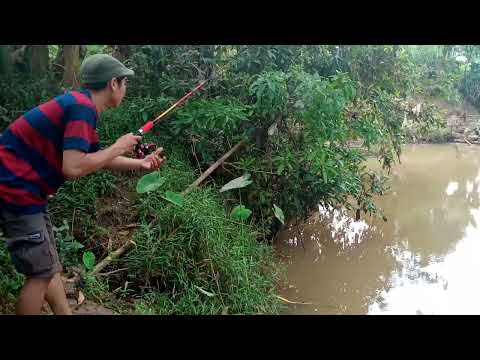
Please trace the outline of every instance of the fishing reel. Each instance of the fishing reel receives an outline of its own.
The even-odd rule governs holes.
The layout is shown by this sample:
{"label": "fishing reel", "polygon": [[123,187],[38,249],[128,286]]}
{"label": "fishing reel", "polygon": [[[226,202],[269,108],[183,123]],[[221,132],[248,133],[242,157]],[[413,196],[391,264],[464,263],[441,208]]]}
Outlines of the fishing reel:
{"label": "fishing reel", "polygon": [[152,153],[157,149],[157,145],[153,143],[140,143],[135,146],[135,155],[137,159],[143,159],[147,156]]}

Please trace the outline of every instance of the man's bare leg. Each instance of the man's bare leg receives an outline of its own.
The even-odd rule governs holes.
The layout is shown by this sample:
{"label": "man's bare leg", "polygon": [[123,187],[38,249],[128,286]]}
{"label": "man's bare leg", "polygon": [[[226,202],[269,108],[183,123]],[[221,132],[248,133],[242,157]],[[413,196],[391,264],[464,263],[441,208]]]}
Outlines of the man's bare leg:
{"label": "man's bare leg", "polygon": [[52,278],[27,278],[18,298],[16,306],[16,315],[40,315],[41,310],[46,293]]}
{"label": "man's bare leg", "polygon": [[56,273],[50,282],[45,298],[52,310],[56,315],[72,315],[72,312],[68,303],[64,287],[59,273]]}

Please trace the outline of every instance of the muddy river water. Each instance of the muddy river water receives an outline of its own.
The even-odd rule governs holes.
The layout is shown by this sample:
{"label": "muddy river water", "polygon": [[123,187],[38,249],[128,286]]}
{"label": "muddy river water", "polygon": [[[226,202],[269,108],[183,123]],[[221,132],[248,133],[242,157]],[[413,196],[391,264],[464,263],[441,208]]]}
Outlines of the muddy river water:
{"label": "muddy river water", "polygon": [[[400,163],[392,169],[390,191],[386,196],[379,198],[377,203],[384,211],[388,222],[363,215],[359,221],[344,211],[320,208],[304,225],[283,232],[277,237],[276,250],[286,264],[286,283],[281,286],[279,295],[286,300],[300,304],[289,304],[285,314],[480,314],[480,146],[457,144],[438,145],[411,145],[404,147]],[[370,162],[369,166],[376,167],[376,162]]]}

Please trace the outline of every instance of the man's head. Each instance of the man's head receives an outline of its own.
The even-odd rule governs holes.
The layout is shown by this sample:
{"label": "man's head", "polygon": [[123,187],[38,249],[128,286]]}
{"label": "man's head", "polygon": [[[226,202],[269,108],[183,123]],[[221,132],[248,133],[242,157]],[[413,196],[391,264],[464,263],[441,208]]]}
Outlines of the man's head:
{"label": "man's head", "polygon": [[125,95],[126,91],[127,77],[135,75],[133,71],[127,68],[119,61],[111,56],[104,54],[97,54],[85,58],[80,68],[80,81],[82,86],[94,92],[103,92],[107,100],[107,107],[116,107],[120,105]]}

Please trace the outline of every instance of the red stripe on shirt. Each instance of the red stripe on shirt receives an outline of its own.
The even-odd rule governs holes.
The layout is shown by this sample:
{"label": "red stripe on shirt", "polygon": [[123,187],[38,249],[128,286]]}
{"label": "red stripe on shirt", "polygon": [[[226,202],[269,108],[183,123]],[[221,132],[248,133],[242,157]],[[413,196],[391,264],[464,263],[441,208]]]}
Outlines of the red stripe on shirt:
{"label": "red stripe on shirt", "polygon": [[64,138],[73,137],[78,137],[82,138],[91,144],[91,143],[98,142],[98,135],[95,130],[87,121],[83,120],[72,120],[67,123],[65,130]]}
{"label": "red stripe on shirt", "polygon": [[40,176],[32,167],[29,163],[17,157],[15,154],[8,150],[2,145],[0,145],[0,151],[2,155],[0,161],[4,167],[16,175],[16,176],[25,180],[39,185],[43,192],[48,194],[52,194],[56,192],[56,191],[48,186],[43,180]]}
{"label": "red stripe on shirt", "polygon": [[39,110],[47,117],[48,117],[50,121],[58,127],[63,129],[63,124],[62,120],[64,113],[64,111],[61,105],[54,99],[38,106]]}
{"label": "red stripe on shirt", "polygon": [[19,138],[27,145],[41,154],[49,164],[60,172],[62,169],[62,159],[58,157],[58,152],[53,143],[49,139],[45,139],[36,129],[32,127],[25,118],[22,116],[15,121],[9,127],[13,134]]}
{"label": "red stripe on shirt", "polygon": [[88,107],[93,109],[96,113],[96,107],[88,96],[79,92],[73,91],[72,90],[71,94],[76,100],[76,101],[78,104],[88,106]]}

